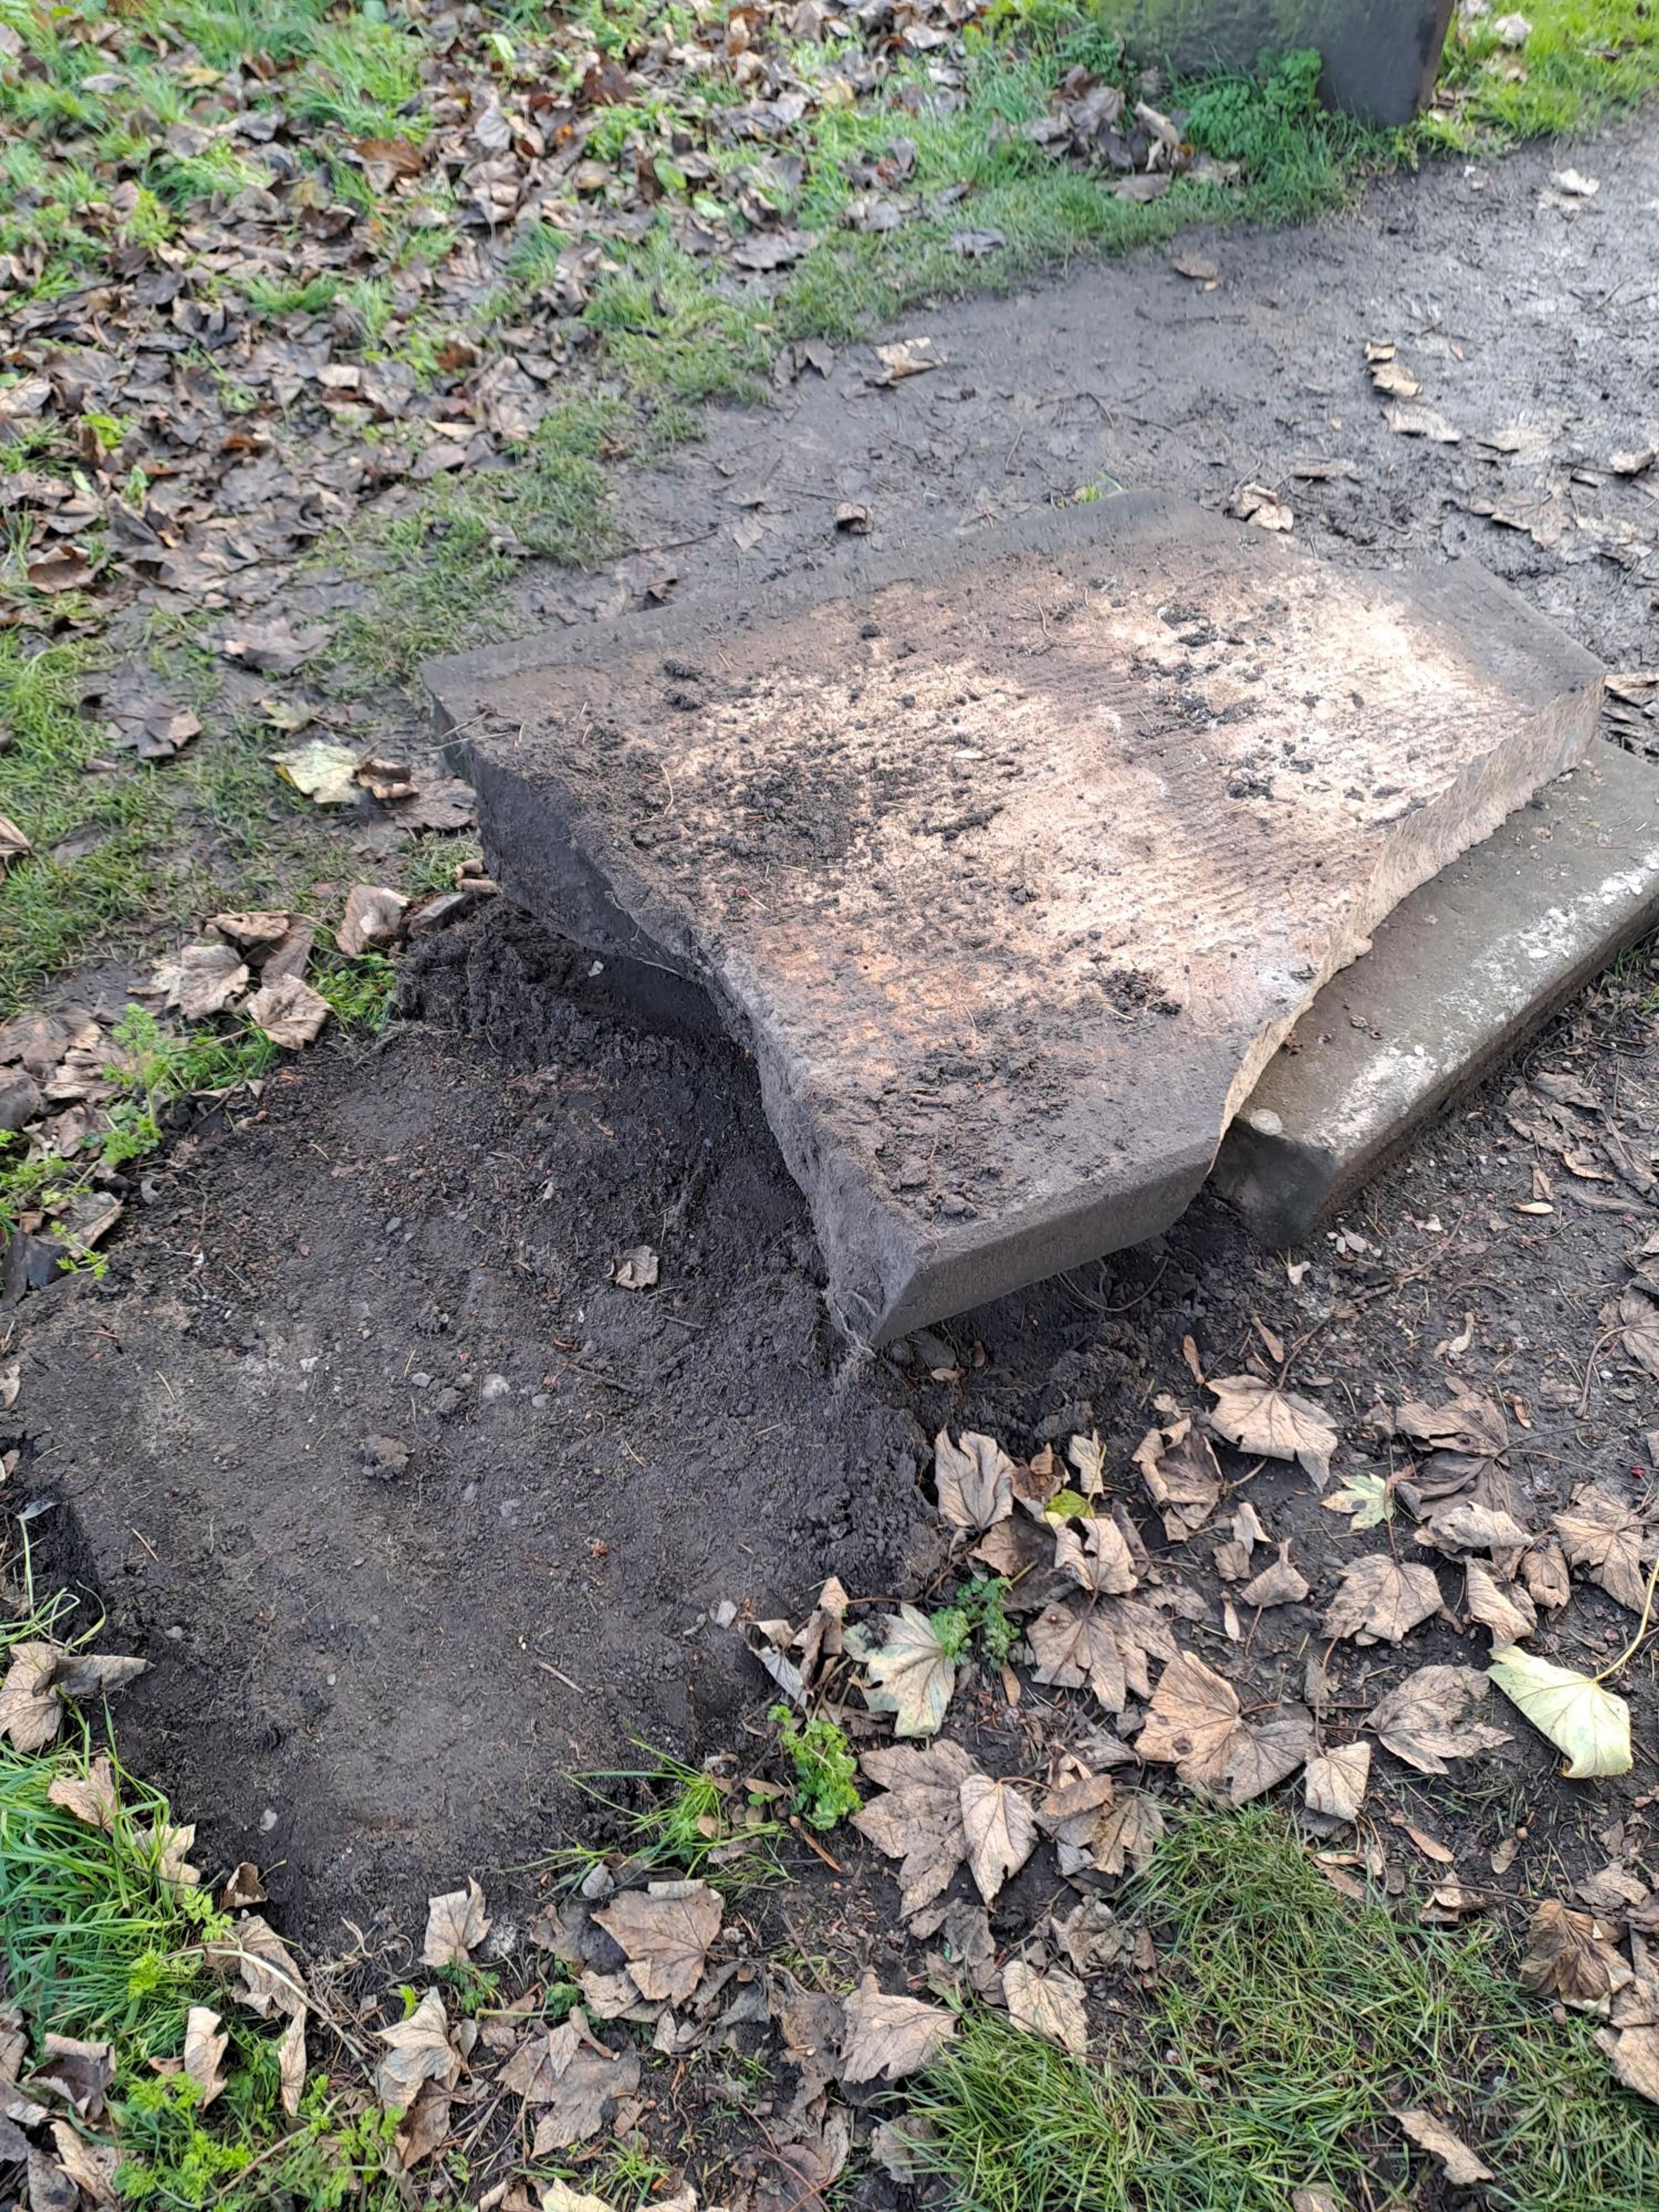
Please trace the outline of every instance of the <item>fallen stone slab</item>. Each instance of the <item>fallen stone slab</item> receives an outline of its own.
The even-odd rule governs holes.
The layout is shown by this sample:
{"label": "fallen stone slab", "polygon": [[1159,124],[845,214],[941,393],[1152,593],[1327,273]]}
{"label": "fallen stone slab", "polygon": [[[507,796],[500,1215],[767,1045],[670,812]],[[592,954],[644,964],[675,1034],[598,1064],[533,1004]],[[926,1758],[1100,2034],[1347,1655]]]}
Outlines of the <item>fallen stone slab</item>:
{"label": "fallen stone slab", "polygon": [[1659,769],[1607,744],[1401,903],[1377,930],[1370,953],[1324,986],[1230,1128],[1216,1163],[1212,1182],[1267,1245],[1294,1246],[1331,1215],[1439,1109],[1479,1079],[1659,920]]}
{"label": "fallen stone slab", "polygon": [[1593,735],[1601,673],[1589,656],[1472,562],[1407,575],[1333,570],[1284,538],[1151,495],[1132,495],[834,568],[747,606],[621,623],[436,663],[428,672],[441,720],[465,749],[490,872],[506,895],[584,947],[700,983],[755,1060],[769,1121],[812,1207],[838,1325],[873,1343],[1159,1231],[1181,1212],[1209,1171],[1223,1132],[1303,1010],[1399,902],[1581,757]]}

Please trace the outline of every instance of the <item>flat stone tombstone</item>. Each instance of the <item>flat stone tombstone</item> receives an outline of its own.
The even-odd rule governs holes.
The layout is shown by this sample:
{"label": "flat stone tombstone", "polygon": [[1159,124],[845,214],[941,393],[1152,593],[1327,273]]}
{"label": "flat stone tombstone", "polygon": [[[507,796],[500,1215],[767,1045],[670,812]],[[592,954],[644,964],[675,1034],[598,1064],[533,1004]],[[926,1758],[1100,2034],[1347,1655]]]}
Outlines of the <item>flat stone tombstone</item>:
{"label": "flat stone tombstone", "polygon": [[588,948],[667,968],[704,986],[756,1061],[769,1120],[814,1213],[837,1323],[873,1343],[1153,1234],[1176,1217],[1201,1183],[1229,1121],[1304,1006],[1397,902],[1583,754],[1593,733],[1601,672],[1589,658],[1473,563],[1408,575],[1334,570],[1277,536],[1138,495],[835,569],[751,606],[654,625],[642,619],[446,661],[428,671],[442,720],[465,738],[489,863],[510,897]]}

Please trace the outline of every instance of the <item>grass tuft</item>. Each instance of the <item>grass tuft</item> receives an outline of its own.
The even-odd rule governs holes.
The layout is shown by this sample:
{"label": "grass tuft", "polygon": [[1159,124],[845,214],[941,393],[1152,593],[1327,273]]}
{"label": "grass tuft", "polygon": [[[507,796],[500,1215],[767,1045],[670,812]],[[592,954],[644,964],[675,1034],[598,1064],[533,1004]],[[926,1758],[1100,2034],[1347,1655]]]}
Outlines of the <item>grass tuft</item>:
{"label": "grass tuft", "polygon": [[1327,1883],[1280,1814],[1254,1809],[1192,1813],[1174,1823],[1130,1898],[1162,1936],[1161,1974],[1142,2012],[1103,2064],[1084,2064],[988,2013],[974,2014],[908,2101],[922,2166],[945,2179],[957,2212],[1081,2212],[1081,2208],[1133,2206],[1137,2212],[1282,2212],[1294,2189],[1322,2186],[1346,2203],[1403,2203],[1425,2170],[1419,2154],[1408,2153],[1392,2112],[1425,2104],[1441,2112],[1498,2173],[1487,2201],[1521,2212],[1649,2212],[1659,2197],[1659,2116],[1613,2081],[1589,2021],[1555,2021],[1516,1988],[1506,1943],[1496,1930],[1435,1932],[1406,1927],[1379,1902],[1355,1910]]}

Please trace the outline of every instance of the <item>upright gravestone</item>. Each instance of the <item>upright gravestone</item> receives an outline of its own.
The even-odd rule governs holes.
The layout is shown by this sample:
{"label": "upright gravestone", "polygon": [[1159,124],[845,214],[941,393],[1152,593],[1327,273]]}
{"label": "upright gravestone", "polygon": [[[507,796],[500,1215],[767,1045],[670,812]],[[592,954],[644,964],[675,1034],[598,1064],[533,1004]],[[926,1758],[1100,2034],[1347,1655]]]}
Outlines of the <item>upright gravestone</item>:
{"label": "upright gravestone", "polygon": [[1104,18],[1120,27],[1136,51],[1167,58],[1176,67],[1194,71],[1218,63],[1248,68],[1266,51],[1316,48],[1324,59],[1322,91],[1331,104],[1381,126],[1405,125],[1426,105],[1432,94],[1455,0],[1105,0]]}

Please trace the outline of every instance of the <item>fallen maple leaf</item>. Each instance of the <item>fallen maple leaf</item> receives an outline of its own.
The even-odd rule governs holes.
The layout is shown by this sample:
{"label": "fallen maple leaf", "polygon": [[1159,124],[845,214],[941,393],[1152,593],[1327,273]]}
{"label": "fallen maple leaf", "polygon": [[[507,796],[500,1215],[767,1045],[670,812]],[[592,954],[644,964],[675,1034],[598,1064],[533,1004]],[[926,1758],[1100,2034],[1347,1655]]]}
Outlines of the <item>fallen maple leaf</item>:
{"label": "fallen maple leaf", "polygon": [[421,1957],[422,1964],[436,1967],[467,1962],[473,1950],[483,1942],[491,1923],[485,1913],[483,1893],[475,1877],[469,1876],[465,1888],[428,1899],[428,1915]]}
{"label": "fallen maple leaf", "polygon": [[1370,1746],[1362,1740],[1334,1748],[1308,1761],[1304,1780],[1304,1799],[1310,1811],[1332,1819],[1350,1822],[1357,1819],[1367,1790],[1371,1759]]}
{"label": "fallen maple leaf", "polygon": [[1013,1462],[992,1437],[965,1431],[958,1447],[942,1429],[935,1440],[934,1474],[941,1514],[952,1527],[981,1534],[1012,1513]]}
{"label": "fallen maple leaf", "polygon": [[247,1000],[243,1012],[273,1043],[285,1049],[297,1049],[314,1041],[331,1013],[330,1002],[295,975],[285,975],[264,985]]}
{"label": "fallen maple leaf", "polygon": [[894,2082],[927,2066],[957,2032],[954,2015],[941,2008],[906,1996],[884,1995],[873,1972],[866,1968],[857,1990],[847,1999],[839,2072],[843,2081],[856,2083],[878,2079]]}
{"label": "fallen maple leaf", "polygon": [[1455,2186],[1466,2188],[1495,2178],[1491,2169],[1451,2130],[1425,2110],[1400,2111],[1394,2116],[1405,2135],[1438,2160],[1447,2180]]}
{"label": "fallen maple leaf", "polygon": [[872,1711],[893,1714],[896,1735],[913,1736],[934,1734],[941,1724],[956,1681],[956,1667],[929,1618],[909,1605],[901,1605],[896,1615],[890,1617],[887,1638],[880,1647],[859,1652],[872,1686],[865,1687],[866,1702]]}
{"label": "fallen maple leaf", "polygon": [[1324,1632],[1334,1638],[1352,1638],[1363,1643],[1382,1639],[1396,1644],[1414,1627],[1441,1609],[1442,1599],[1436,1575],[1427,1565],[1401,1564],[1387,1553],[1376,1553],[1352,1560],[1344,1566],[1340,1586],[1324,1616]]}
{"label": "fallen maple leaf", "polygon": [[1037,1830],[1033,1813],[1014,1783],[979,1773],[965,1777],[960,1786],[963,1826],[970,1871],[986,1904],[992,1904],[1006,1879],[1025,1863],[1036,1844]]}
{"label": "fallen maple leaf", "polygon": [[1322,1407],[1304,1398],[1254,1376],[1243,1375],[1210,1381],[1206,1386],[1218,1401],[1210,1416],[1211,1425],[1225,1439],[1247,1453],[1299,1462],[1321,1489],[1328,1479],[1330,1455],[1340,1438]]}
{"label": "fallen maple leaf", "polygon": [[206,2006],[192,2006],[188,2010],[183,2052],[184,2072],[197,2084],[199,2094],[196,2108],[205,2109],[222,2094],[227,2083],[222,2062],[230,2037],[222,2027],[221,2015]]}
{"label": "fallen maple leaf", "polygon": [[389,2112],[404,2112],[422,2083],[432,2080],[448,2091],[459,2084],[464,2061],[451,2042],[441,1991],[434,1988],[426,1991],[411,2014],[405,2019],[376,2033],[380,2040],[387,2046],[387,2055],[375,2065],[374,2086],[383,2108]]}
{"label": "fallen maple leaf", "polygon": [[335,940],[340,952],[354,958],[395,941],[409,902],[405,896],[388,888],[358,884],[350,890]]}
{"label": "fallen maple leaf", "polygon": [[1522,1715],[1569,1759],[1565,1778],[1577,1779],[1616,1776],[1632,1771],[1631,1713],[1626,1702],[1588,1676],[1555,1664],[1511,1644],[1494,1650],[1487,1674]]}
{"label": "fallen maple leaf", "polygon": [[629,1974],[642,1996],[650,2001],[681,2002],[691,1996],[702,1978],[709,1947],[718,1934],[723,1916],[723,1899],[706,1882],[694,1881],[653,1882],[643,1890],[625,1891],[592,1915],[595,1923],[613,1936],[623,1952]]}
{"label": "fallen maple leaf", "polygon": [[1351,1516],[1351,1528],[1356,1532],[1381,1525],[1393,1516],[1392,1486],[1389,1478],[1377,1474],[1362,1473],[1349,1476],[1342,1487],[1320,1502],[1325,1509]]}
{"label": "fallen maple leaf", "polygon": [[1290,1559],[1291,1542],[1287,1539],[1278,1546],[1278,1559],[1246,1584],[1239,1593],[1244,1601],[1260,1608],[1303,1601],[1309,1595],[1309,1584]]}
{"label": "fallen maple leaf", "polygon": [[1171,1541],[1182,1540],[1203,1527],[1223,1494],[1220,1469],[1209,1441],[1194,1429],[1190,1417],[1182,1417],[1168,1426],[1149,1430],[1132,1457],[1140,1469],[1148,1493],[1162,1515],[1166,1537]]}
{"label": "fallen maple leaf", "polygon": [[1539,1905],[1529,1928],[1526,1949],[1516,1972],[1522,1986],[1535,1995],[1554,1997],[1578,2009],[1607,2017],[1613,1996],[1632,1979],[1632,1970],[1613,1947],[1607,1931],[1592,1915],[1575,1911],[1557,1899],[1547,1899]]}
{"label": "fallen maple leaf", "polygon": [[1473,1668],[1429,1665],[1407,1676],[1376,1703],[1366,1723],[1386,1748],[1419,1771],[1444,1775],[1448,1759],[1474,1756],[1510,1741],[1508,1734],[1472,1718],[1474,1708],[1487,1696],[1486,1678]]}
{"label": "fallen maple leaf", "polygon": [[884,1793],[869,1801],[853,1817],[853,1826],[889,1856],[900,1860],[901,1915],[908,1920],[930,1904],[947,1886],[969,1850],[962,1812],[961,1791],[963,1782],[981,1770],[963,1747],[947,1741],[924,1748],[897,1745],[873,1750],[863,1755],[862,1770]]}
{"label": "fallen maple leaf", "polygon": [[1642,1613],[1647,1595],[1644,1562],[1654,1557],[1656,1538],[1639,1515],[1593,1482],[1576,1489],[1571,1507],[1553,1517],[1570,1563],[1588,1568],[1591,1579],[1631,1612]]}
{"label": "fallen maple leaf", "polygon": [[1084,1984],[1069,1973],[1057,1968],[1044,1973],[1019,1960],[1012,1960],[1003,1969],[1002,1989],[1011,2023],[1015,2028],[1045,2038],[1080,2059],[1085,2055],[1089,2040]]}
{"label": "fallen maple leaf", "polygon": [[1070,1576],[1091,1595],[1127,1595],[1139,1587],[1136,1571],[1123,1534],[1112,1520],[1097,1516],[1081,1524],[1080,1530],[1062,1523],[1055,1532],[1054,1566]]}
{"label": "fallen maple leaf", "polygon": [[26,1639],[12,1647],[9,1666],[0,1686],[0,1741],[9,1735],[16,1750],[27,1755],[41,1752],[57,1738],[67,1704],[82,1702],[125,1685],[145,1670],[146,1662],[134,1657],[73,1653],[43,1639]]}

